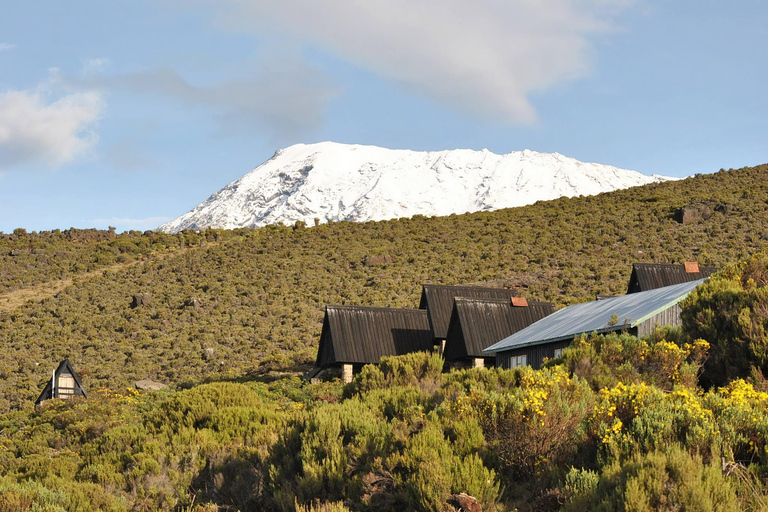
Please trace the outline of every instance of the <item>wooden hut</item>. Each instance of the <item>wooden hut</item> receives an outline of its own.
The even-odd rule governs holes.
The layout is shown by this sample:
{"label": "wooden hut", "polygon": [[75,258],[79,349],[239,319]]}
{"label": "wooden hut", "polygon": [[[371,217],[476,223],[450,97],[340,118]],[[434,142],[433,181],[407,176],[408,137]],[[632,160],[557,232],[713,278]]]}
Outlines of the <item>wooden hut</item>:
{"label": "wooden hut", "polygon": [[318,369],[341,367],[343,380],[347,382],[351,381],[353,372],[366,364],[377,364],[382,356],[402,355],[413,352],[431,350],[433,346],[427,315],[425,310],[353,306],[327,306],[324,319],[316,363]]}
{"label": "wooden hut", "polygon": [[459,297],[481,299],[503,299],[507,301],[516,296],[515,291],[508,289],[493,288],[470,286],[456,286],[425,284],[423,286],[419,309],[426,309],[433,338],[433,343],[443,349],[444,349],[455,298]]}
{"label": "wooden hut", "polygon": [[522,298],[508,299],[476,299],[456,297],[447,334],[444,355],[447,366],[458,367],[472,366],[476,367],[491,366],[495,365],[495,356],[484,355],[483,350],[516,332],[555,312],[555,305],[548,302],[529,302]]}
{"label": "wooden hut", "polygon": [[483,351],[486,356],[496,355],[496,365],[506,368],[529,365],[535,369],[540,368],[544,358],[556,357],[577,336],[594,332],[601,333],[624,331],[637,336],[644,336],[653,332],[657,326],[677,325],[681,323],[681,309],[679,304],[693,289],[705,280],[699,280],[592,302],[566,307],[513,334]]}
{"label": "wooden hut", "polygon": [[687,262],[683,264],[639,263],[634,263],[630,279],[627,293],[630,294],[692,281],[708,277],[715,272],[719,270],[715,267],[706,267],[700,266],[695,262]]}
{"label": "wooden hut", "polygon": [[68,360],[64,360],[59,364],[58,368],[54,370],[43,390],[35,402],[35,406],[46,400],[54,398],[67,399],[77,396],[87,397],[87,393],[82,385],[79,377]]}

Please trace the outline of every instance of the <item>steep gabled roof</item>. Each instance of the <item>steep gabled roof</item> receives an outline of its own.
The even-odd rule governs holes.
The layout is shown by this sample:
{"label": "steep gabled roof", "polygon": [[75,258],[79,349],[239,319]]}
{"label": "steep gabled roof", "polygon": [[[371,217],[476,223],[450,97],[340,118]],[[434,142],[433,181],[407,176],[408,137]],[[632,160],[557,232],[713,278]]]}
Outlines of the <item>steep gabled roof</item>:
{"label": "steep gabled roof", "polygon": [[458,297],[468,298],[509,299],[517,294],[512,290],[507,289],[465,286],[456,286],[425,284],[423,288],[419,308],[428,310],[429,325],[435,338],[446,338],[453,308],[454,299]]}
{"label": "steep gabled roof", "polygon": [[[567,340],[584,333],[596,332],[601,333],[622,330],[637,326],[642,322],[682,301],[693,289],[705,280],[699,280],[602,300],[569,306],[560,310],[517,332],[484,350],[484,354],[489,355],[502,351],[528,346]],[[612,319],[618,319],[618,323],[613,323]]]}
{"label": "steep gabled roof", "polygon": [[554,304],[546,302],[535,302],[529,301],[527,306],[521,307],[513,306],[509,299],[477,299],[456,297],[447,336],[444,354],[446,361],[451,361],[471,357],[475,358],[484,357],[483,350],[512,334],[555,312]]}
{"label": "steep gabled roof", "polygon": [[715,267],[703,267],[696,264],[672,264],[650,263],[634,263],[627,293],[634,293],[692,281],[708,277],[715,272],[719,270]]}
{"label": "steep gabled roof", "polygon": [[382,356],[399,355],[413,352],[432,350],[433,342],[426,311],[422,310],[353,306],[338,306],[328,305],[326,309],[316,364],[319,367],[343,363],[361,364],[378,363]]}
{"label": "steep gabled roof", "polygon": [[[74,395],[83,396],[87,397],[87,393],[82,385],[79,377],[68,360],[63,360],[54,372],[53,378],[58,379],[61,374],[67,373],[73,377],[75,384]],[[49,378],[43,390],[34,403],[38,404],[45,400],[53,398],[52,395],[52,380]]]}

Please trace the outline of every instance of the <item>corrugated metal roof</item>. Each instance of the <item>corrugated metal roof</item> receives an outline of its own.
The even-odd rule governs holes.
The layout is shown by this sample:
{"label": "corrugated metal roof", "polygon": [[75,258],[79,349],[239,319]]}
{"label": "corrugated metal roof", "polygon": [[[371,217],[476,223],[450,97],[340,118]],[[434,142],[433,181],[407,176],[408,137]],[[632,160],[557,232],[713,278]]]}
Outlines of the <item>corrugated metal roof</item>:
{"label": "corrugated metal roof", "polygon": [[326,309],[316,364],[320,367],[341,363],[365,364],[378,363],[382,356],[399,355],[418,351],[432,350],[433,342],[426,311],[422,310],[350,306],[336,306],[328,305]]}
{"label": "corrugated metal roof", "polygon": [[554,312],[555,308],[554,303],[529,301],[527,307],[516,307],[511,305],[509,299],[484,299],[456,298],[447,336],[444,354],[446,360],[451,361],[471,357],[484,357],[482,350]]}
{"label": "corrugated metal roof", "polygon": [[[705,267],[696,265],[698,272],[687,272],[686,264],[637,263],[634,262],[627,293],[634,293],[683,283],[707,277],[719,270],[715,267]],[[688,267],[693,269],[692,262],[688,262]]]}
{"label": "corrugated metal roof", "polygon": [[446,338],[454,303],[454,299],[458,297],[471,298],[505,299],[507,300],[516,295],[516,291],[508,289],[467,286],[457,286],[424,284],[419,309],[427,309],[430,327],[435,338]]}
{"label": "corrugated metal roof", "polygon": [[[484,350],[484,354],[489,355],[504,350],[568,339],[584,333],[614,331],[637,326],[641,322],[681,301],[697,286],[702,283],[704,279],[694,281],[603,300],[569,306],[554,313]],[[619,322],[611,326],[611,321],[615,314]]]}

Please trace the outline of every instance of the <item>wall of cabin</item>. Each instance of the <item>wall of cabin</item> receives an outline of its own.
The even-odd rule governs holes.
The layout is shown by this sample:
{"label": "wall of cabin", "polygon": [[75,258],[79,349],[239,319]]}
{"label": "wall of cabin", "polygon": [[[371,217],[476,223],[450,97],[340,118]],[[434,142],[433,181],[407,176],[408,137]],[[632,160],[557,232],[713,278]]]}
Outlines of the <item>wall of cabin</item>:
{"label": "wall of cabin", "polygon": [[511,350],[496,353],[496,366],[507,369],[511,368],[511,362],[512,358],[522,355],[527,356],[527,365],[535,369],[540,369],[543,362],[544,358],[553,358],[555,349],[563,349],[570,346],[572,339],[550,343],[519,348]]}
{"label": "wall of cabin", "polygon": [[653,333],[657,326],[659,327],[668,326],[677,326],[681,325],[681,313],[682,309],[679,303],[640,323],[636,328],[638,337],[643,337]]}

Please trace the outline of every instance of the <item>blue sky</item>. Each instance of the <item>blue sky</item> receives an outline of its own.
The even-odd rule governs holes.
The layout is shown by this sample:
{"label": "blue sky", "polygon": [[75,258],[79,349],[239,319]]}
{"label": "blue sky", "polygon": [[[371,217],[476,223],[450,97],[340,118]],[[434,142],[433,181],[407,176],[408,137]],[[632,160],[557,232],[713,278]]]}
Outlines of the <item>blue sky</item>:
{"label": "blue sky", "polygon": [[151,228],[180,215],[273,155],[276,149],[301,142],[333,141],[422,150],[469,148],[503,153],[527,148],[640,171],[679,177],[768,162],[768,50],[768,6],[762,1],[524,0],[366,0],[271,0],[37,1],[3,0],[0,21],[0,231],[117,226],[118,230]]}

